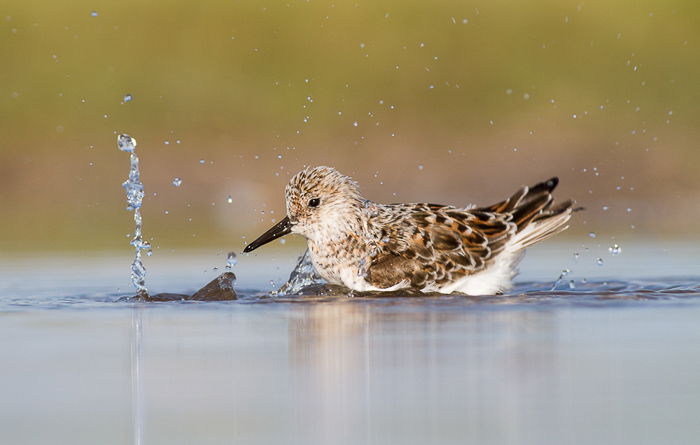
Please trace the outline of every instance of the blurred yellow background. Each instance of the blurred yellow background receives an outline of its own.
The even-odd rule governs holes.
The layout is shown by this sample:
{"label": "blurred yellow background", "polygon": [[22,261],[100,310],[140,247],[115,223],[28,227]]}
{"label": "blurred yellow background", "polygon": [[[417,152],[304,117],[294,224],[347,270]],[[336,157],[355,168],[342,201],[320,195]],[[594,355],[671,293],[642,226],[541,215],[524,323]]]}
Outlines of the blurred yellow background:
{"label": "blurred yellow background", "polygon": [[[305,164],[328,164],[358,179],[367,197],[381,202],[426,201],[454,204],[487,204],[505,197],[517,187],[557,175],[561,177],[560,198],[572,197],[589,210],[577,216],[568,235],[585,241],[592,230],[601,238],[643,237],[660,238],[696,235],[700,216],[699,142],[700,56],[700,4],[696,1],[396,1],[68,1],[4,1],[0,21],[0,209],[0,250],[9,251],[130,249],[126,235],[134,228],[121,185],[129,171],[128,156],[116,148],[116,134],[124,132],[136,137],[147,198],[144,203],[144,233],[158,249],[213,247],[239,249],[283,215],[283,186]],[[172,186],[173,177],[183,178],[181,187]]]}

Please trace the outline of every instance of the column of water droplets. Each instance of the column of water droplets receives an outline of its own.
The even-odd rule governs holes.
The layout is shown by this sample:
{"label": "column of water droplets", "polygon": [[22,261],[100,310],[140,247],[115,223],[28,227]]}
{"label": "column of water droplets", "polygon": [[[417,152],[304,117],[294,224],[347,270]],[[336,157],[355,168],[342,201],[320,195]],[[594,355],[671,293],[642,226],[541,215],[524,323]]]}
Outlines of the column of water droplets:
{"label": "column of water droplets", "polygon": [[151,247],[149,242],[143,240],[142,233],[142,219],[140,210],[144,195],[144,187],[140,180],[139,164],[139,160],[135,152],[137,143],[135,139],[125,133],[118,136],[118,148],[123,151],[130,153],[130,164],[129,179],[122,184],[126,192],[127,202],[128,203],[127,210],[133,211],[135,226],[134,233],[130,244],[135,247],[135,257],[131,267],[131,277],[132,283],[137,290],[137,297],[148,297],[147,290],[145,284],[145,280],[146,270],[141,259],[141,251],[146,249],[147,255],[151,255]]}

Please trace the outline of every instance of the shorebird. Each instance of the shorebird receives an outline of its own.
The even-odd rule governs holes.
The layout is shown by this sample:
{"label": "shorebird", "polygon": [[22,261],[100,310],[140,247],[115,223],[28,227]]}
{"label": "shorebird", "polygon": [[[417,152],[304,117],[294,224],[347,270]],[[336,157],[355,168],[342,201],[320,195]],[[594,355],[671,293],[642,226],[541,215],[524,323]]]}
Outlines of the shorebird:
{"label": "shorebird", "polygon": [[531,187],[523,186],[506,200],[484,207],[469,206],[464,208],[435,204],[379,204],[363,198],[356,182],[331,167],[306,167],[292,178],[284,190],[287,216],[245,248],[243,252],[249,252],[291,232],[306,237],[314,268],[330,284],[340,284],[357,291],[392,291],[410,287],[425,292],[451,293],[456,292],[471,295],[499,294],[509,290],[526,248],[565,230],[574,208],[571,199],[554,206],[552,192],[559,182],[556,176]]}

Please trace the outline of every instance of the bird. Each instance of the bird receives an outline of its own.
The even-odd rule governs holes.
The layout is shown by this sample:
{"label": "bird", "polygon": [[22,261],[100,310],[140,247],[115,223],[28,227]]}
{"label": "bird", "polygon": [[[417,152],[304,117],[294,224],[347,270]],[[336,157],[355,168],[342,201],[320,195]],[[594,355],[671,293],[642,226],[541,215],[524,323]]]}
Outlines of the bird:
{"label": "bird", "polygon": [[341,285],[358,292],[387,292],[408,289],[444,294],[459,293],[473,296],[502,294],[510,289],[526,248],[566,230],[572,214],[576,209],[571,199],[555,205],[552,193],[560,180],[554,177],[529,187],[524,185],[508,198],[490,206],[478,207],[472,205],[465,207],[425,203],[379,204],[363,197],[357,182],[333,168],[325,166],[309,166],[294,175],[285,188],[286,217],[245,247],[244,252],[249,253],[261,246],[290,233],[302,235],[306,239],[314,268],[328,283]]}

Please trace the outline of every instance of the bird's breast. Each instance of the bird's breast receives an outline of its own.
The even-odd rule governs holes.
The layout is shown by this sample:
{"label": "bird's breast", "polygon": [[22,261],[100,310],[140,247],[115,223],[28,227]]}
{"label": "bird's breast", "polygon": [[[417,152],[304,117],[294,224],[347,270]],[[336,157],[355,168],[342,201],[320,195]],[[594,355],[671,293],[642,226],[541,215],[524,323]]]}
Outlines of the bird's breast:
{"label": "bird's breast", "polygon": [[368,261],[367,254],[358,242],[351,237],[347,239],[338,241],[322,240],[324,241],[315,241],[309,240],[308,245],[311,252],[312,261],[317,272],[330,283],[335,284],[341,284],[354,289],[357,287],[356,281],[365,281],[361,269],[362,263]]}

